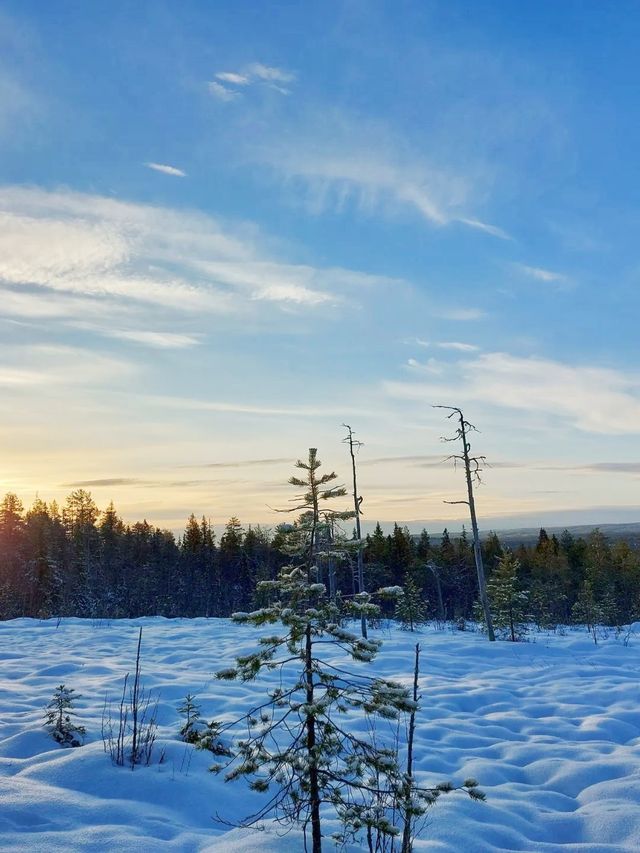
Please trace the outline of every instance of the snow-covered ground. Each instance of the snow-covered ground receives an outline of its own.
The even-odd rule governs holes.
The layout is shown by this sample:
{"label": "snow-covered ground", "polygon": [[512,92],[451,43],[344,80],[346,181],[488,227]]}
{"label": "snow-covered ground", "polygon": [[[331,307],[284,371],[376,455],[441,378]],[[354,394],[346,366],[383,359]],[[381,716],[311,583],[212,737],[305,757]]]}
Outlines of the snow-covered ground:
{"label": "snow-covered ground", "polygon": [[[234,851],[301,851],[299,834],[277,835],[269,825],[263,832],[227,828],[212,819],[217,814],[233,823],[261,805],[264,795],[248,792],[244,782],[228,783],[207,771],[212,756],[179,742],[177,705],[188,691],[197,694],[206,718],[226,716],[245,710],[264,692],[264,681],[242,684],[215,681],[212,673],[232,663],[234,655],[255,647],[255,630],[222,620],[173,620],[153,618],[99,623],[76,619],[40,621],[24,619],[0,623],[0,851],[66,851]],[[612,635],[596,647],[585,631],[569,631],[566,636],[537,634],[530,643],[489,643],[479,634],[424,629],[421,633],[379,632],[385,644],[372,670],[389,677],[410,678],[413,643],[422,644],[422,706],[417,733],[417,765],[425,783],[476,777],[488,799],[479,804],[458,793],[443,797],[435,806],[417,850],[474,853],[482,851],[640,851],[640,624],[628,644]],[[118,699],[124,674],[133,670],[138,627],[143,626],[142,668],[144,685],[159,697],[160,736],[153,765],[134,769],[114,767],[102,748],[101,725],[105,695]],[[83,696],[77,704],[79,719],[88,729],[84,747],[66,750],[55,744],[42,727],[43,711],[56,686],[63,682]]]}

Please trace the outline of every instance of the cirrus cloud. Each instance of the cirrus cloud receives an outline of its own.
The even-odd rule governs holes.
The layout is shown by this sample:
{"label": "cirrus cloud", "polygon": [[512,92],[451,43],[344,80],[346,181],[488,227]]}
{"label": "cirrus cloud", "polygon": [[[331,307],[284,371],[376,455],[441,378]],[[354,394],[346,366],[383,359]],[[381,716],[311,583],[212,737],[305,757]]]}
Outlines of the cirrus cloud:
{"label": "cirrus cloud", "polygon": [[538,357],[524,358],[501,352],[481,354],[475,359],[461,361],[450,367],[443,382],[387,382],[384,387],[392,397],[422,402],[426,405],[449,398],[452,385],[456,386],[456,398],[463,403],[469,401],[563,420],[580,431],[604,434],[636,434],[640,432],[640,376],[614,369],[590,366],[577,366]]}

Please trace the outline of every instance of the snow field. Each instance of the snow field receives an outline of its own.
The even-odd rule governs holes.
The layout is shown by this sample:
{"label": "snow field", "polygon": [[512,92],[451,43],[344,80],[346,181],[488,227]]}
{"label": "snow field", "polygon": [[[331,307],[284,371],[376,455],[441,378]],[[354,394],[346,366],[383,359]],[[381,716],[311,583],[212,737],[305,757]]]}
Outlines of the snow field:
{"label": "snow field", "polygon": [[[23,619],[0,623],[0,851],[197,851],[238,853],[302,850],[301,835],[267,825],[264,831],[233,829],[212,820],[216,814],[233,823],[260,807],[266,796],[248,791],[245,781],[229,783],[206,771],[213,758],[178,740],[180,721],[176,708],[188,691],[198,696],[204,718],[230,719],[262,701],[266,686],[277,682],[275,673],[248,684],[216,681],[214,672],[233,663],[234,655],[254,649],[257,631],[222,620],[157,618],[105,622],[73,619],[39,621]],[[640,624],[627,646],[612,635],[596,647],[585,630],[534,635],[535,642],[490,644],[479,634],[435,630],[372,632],[385,641],[375,664],[349,664],[359,671],[410,681],[414,642],[421,642],[421,710],[417,724],[416,771],[425,784],[476,777],[488,800],[479,804],[456,792],[440,799],[415,850],[480,853],[484,851],[566,851],[604,853],[640,851]],[[118,703],[124,675],[134,670],[138,626],[142,626],[142,682],[159,698],[159,735],[152,767],[115,768],[102,748],[101,725],[105,695]],[[44,708],[60,682],[78,691],[78,721],[88,728],[84,747],[62,750],[42,728]],[[344,665],[340,651],[331,653],[329,661]],[[353,726],[366,733],[365,725],[354,719]]]}

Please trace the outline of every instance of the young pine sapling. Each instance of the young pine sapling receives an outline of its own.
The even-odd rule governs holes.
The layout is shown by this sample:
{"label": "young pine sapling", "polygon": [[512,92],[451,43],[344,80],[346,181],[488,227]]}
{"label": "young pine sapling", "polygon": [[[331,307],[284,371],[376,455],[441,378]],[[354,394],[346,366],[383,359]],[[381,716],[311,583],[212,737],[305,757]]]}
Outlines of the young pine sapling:
{"label": "young pine sapling", "polygon": [[71,719],[77,715],[73,709],[74,703],[80,697],[75,695],[74,689],[68,688],[62,683],[55,689],[52,699],[47,706],[45,713],[45,725],[55,741],[64,747],[77,747],[82,744],[77,735],[83,736],[86,731],[85,727],[76,723]]}

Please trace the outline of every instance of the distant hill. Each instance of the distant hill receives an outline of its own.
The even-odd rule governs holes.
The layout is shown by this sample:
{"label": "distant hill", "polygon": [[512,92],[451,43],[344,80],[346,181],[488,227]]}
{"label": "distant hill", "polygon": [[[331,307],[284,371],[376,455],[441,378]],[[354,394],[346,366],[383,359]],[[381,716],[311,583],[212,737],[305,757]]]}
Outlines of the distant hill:
{"label": "distant hill", "polygon": [[[624,540],[634,547],[640,548],[640,521],[635,523],[570,525],[562,526],[543,526],[549,536],[555,534],[559,536],[566,528],[575,538],[583,538],[589,535],[593,530],[598,529],[612,541]],[[529,545],[537,543],[540,527],[523,528],[503,530],[498,529],[494,531],[502,543],[514,548],[520,545]],[[449,530],[450,536],[454,539],[461,535],[461,531]],[[431,538],[434,543],[440,542],[441,537],[434,534]],[[485,530],[481,533],[483,540],[489,534],[490,530]],[[469,529],[466,536],[470,535]]]}

